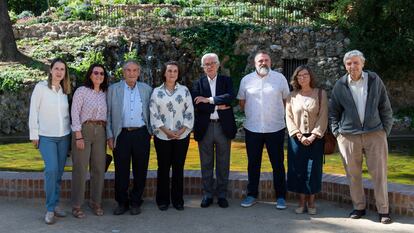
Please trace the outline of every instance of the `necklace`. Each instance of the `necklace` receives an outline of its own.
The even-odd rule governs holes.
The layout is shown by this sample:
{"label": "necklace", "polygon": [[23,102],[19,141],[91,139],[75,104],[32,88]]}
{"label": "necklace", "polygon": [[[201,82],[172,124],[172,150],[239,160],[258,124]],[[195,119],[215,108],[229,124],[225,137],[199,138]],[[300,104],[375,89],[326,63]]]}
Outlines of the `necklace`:
{"label": "necklace", "polygon": [[165,85],[164,88],[165,91],[168,96],[170,96],[174,95],[175,89],[175,87],[169,88]]}

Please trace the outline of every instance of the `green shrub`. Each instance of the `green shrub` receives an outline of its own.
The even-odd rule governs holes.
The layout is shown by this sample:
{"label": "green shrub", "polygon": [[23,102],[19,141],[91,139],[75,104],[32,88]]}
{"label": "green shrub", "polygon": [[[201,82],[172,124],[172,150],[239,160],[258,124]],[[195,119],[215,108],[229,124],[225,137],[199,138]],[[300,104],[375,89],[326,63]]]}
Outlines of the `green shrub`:
{"label": "green shrub", "polygon": [[184,16],[203,16],[204,14],[204,8],[200,7],[191,7],[189,8],[185,8],[181,11],[181,15]]}
{"label": "green shrub", "polygon": [[14,24],[16,23],[18,19],[16,13],[13,11],[9,11],[9,15],[11,23]]}
{"label": "green shrub", "polygon": [[85,83],[84,82],[86,73],[91,64],[95,64],[93,63],[105,64],[105,59],[104,61],[103,53],[100,51],[89,51],[84,54],[84,57],[77,61],[69,65],[70,67],[73,71],[76,76],[76,80],[77,84]]}
{"label": "green shrub", "polygon": [[408,72],[413,71],[414,51],[414,1],[410,0],[395,0],[391,1],[381,0],[366,0],[362,1],[356,1],[353,5],[349,5],[347,9],[349,15],[346,26],[348,27],[351,44],[348,49],[357,49],[362,51],[367,58],[366,67],[379,73],[383,78],[390,79],[404,78]]}
{"label": "green shrub", "polygon": [[[37,1],[29,0],[7,0],[8,8],[9,10],[13,11],[18,14],[19,14],[24,11],[30,11],[34,13],[34,15],[38,16],[43,12],[49,8],[47,7],[56,6],[57,6],[58,2],[57,0],[35,0]],[[49,1],[49,6],[48,4]]]}
{"label": "green shrub", "polygon": [[240,79],[244,74],[247,61],[247,55],[239,55],[234,54],[235,44],[239,34],[246,29],[261,29],[259,27],[248,24],[241,24],[226,22],[206,22],[200,25],[178,30],[174,29],[170,30],[170,33],[174,36],[181,38],[183,46],[187,47],[194,52],[197,57],[201,58],[202,55],[209,52],[215,52],[222,61],[224,57],[228,56],[228,61],[225,63],[231,74],[232,75],[235,86],[238,86]]}
{"label": "green shrub", "polygon": [[410,129],[414,129],[414,107],[410,106],[412,107],[408,107],[400,109],[395,113],[395,117],[398,119],[404,119],[408,118],[410,123]]}
{"label": "green shrub", "polygon": [[189,1],[185,0],[165,0],[165,3],[173,5],[178,5],[182,7],[185,7],[189,6]]}
{"label": "green shrub", "polygon": [[22,11],[18,16],[17,14],[17,19],[21,19],[34,17],[34,15],[31,11],[25,10],[26,11]]}
{"label": "green shrub", "polygon": [[57,14],[61,20],[85,20],[89,21],[94,20],[96,19],[96,15],[93,11],[92,5],[88,3],[84,3],[83,1],[79,0],[73,1],[61,0],[62,4],[59,8],[57,12]]}
{"label": "green shrub", "polygon": [[174,13],[168,8],[161,8],[157,13],[158,16],[166,18],[172,18],[174,17]]}
{"label": "green shrub", "polygon": [[9,65],[5,67],[0,67],[0,92],[11,91],[16,91],[23,87],[27,82],[36,81],[46,78],[46,74],[42,71],[38,69],[31,68],[18,64],[14,65]]}

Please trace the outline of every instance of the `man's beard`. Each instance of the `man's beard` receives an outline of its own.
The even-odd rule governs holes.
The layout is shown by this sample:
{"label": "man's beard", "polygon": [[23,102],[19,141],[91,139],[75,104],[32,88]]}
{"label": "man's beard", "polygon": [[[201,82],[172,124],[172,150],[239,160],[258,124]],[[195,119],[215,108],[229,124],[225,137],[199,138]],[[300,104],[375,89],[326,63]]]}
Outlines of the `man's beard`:
{"label": "man's beard", "polygon": [[256,69],[257,73],[261,76],[265,76],[269,73],[270,69],[266,66],[263,66],[258,69]]}

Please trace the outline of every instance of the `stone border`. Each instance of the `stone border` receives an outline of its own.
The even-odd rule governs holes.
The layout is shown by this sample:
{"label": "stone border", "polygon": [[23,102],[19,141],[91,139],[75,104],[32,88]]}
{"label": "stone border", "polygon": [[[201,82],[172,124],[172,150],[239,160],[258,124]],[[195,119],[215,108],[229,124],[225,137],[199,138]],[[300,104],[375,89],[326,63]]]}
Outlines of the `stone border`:
{"label": "stone border", "polygon": [[[45,196],[43,189],[44,182],[42,172],[18,172],[0,171],[0,196],[12,199],[25,198],[44,198]],[[396,214],[414,217],[414,186],[390,183],[388,185],[390,209],[391,213]],[[345,176],[341,175],[324,174],[323,178],[322,190],[316,198],[351,205],[351,199],[349,193],[349,188]],[[241,199],[246,195],[247,175],[245,172],[231,172],[230,175],[228,197],[234,199]],[[201,195],[202,191],[201,179],[201,175],[200,171],[185,171],[184,186],[184,195]],[[259,201],[275,201],[275,194],[273,188],[272,173],[269,172],[261,174]],[[148,174],[144,197],[155,197],[156,187],[156,171],[149,171]],[[104,199],[114,199],[114,194],[113,186],[114,184],[114,172],[109,172],[105,174]],[[376,211],[373,187],[372,183],[368,180],[364,179],[365,192],[367,197],[368,209]],[[69,199],[71,190],[71,172],[65,172],[63,176],[61,195],[62,199]],[[293,199],[297,198],[297,194],[288,192],[287,199]],[[87,184],[87,197],[89,194],[89,181]]]}

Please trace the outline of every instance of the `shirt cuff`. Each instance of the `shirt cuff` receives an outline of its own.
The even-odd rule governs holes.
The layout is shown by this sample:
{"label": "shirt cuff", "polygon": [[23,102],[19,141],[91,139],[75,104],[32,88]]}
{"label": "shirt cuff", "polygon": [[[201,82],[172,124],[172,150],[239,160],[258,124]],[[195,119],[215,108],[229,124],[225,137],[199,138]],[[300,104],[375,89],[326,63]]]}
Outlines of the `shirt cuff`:
{"label": "shirt cuff", "polygon": [[39,138],[39,133],[37,129],[35,130],[36,129],[31,129],[30,132],[30,140],[38,140]]}
{"label": "shirt cuff", "polygon": [[72,125],[71,127],[73,132],[80,131],[81,131],[81,126],[79,125],[74,126],[76,125]]}
{"label": "shirt cuff", "polygon": [[209,102],[210,104],[214,104],[214,98],[212,97],[207,98],[209,99]]}

